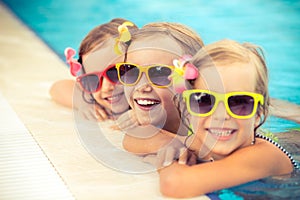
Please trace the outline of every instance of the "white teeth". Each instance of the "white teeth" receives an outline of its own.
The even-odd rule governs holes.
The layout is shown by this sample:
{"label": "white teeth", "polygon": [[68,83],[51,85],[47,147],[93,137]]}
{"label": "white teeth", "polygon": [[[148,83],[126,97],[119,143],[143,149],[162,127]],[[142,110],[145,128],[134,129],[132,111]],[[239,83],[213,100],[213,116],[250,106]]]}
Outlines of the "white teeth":
{"label": "white teeth", "polygon": [[234,131],[232,130],[209,130],[211,133],[215,135],[220,137],[224,136],[228,136]]}
{"label": "white teeth", "polygon": [[114,96],[106,98],[110,101],[111,101],[117,98],[117,96]]}
{"label": "white teeth", "polygon": [[153,105],[158,103],[156,101],[146,100],[137,100],[137,103],[140,105]]}
{"label": "white teeth", "polygon": [[107,100],[112,101],[113,101],[119,98],[122,94],[117,94],[119,95],[110,96],[112,97],[107,97]]}

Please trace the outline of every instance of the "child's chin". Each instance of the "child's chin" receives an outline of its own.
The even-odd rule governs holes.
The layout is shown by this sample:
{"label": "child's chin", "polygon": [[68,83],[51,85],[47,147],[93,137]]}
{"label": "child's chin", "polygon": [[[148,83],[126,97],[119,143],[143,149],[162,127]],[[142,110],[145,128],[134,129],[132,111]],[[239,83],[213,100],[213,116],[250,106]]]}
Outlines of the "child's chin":
{"label": "child's chin", "polygon": [[128,111],[129,110],[129,106],[119,105],[121,106],[114,106],[112,110],[113,113],[118,114],[119,114],[119,115],[124,113]]}

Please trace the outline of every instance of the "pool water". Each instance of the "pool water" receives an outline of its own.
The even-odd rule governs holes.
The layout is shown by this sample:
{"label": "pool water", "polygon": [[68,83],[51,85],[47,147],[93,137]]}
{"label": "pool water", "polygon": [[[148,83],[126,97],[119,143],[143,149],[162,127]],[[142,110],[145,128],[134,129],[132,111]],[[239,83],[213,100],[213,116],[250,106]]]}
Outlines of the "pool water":
{"label": "pool water", "polygon": [[229,200],[240,199],[248,199],[263,200],[268,199],[277,200],[288,199],[290,200],[295,199],[295,200],[300,198],[300,170],[297,170],[289,177],[266,178],[261,180],[251,182],[231,188],[222,190],[215,193],[221,199],[225,200],[225,199]]}
{"label": "pool water", "polygon": [[[116,17],[122,17],[134,22],[140,27],[147,23],[157,21],[170,21],[186,24],[199,33],[206,44],[225,38],[233,39],[242,42],[246,41],[258,44],[265,50],[267,62],[270,73],[270,91],[271,97],[286,100],[300,105],[300,58],[300,1],[286,0],[255,0],[249,1],[227,0],[220,1],[192,0],[181,1],[167,0],[153,0],[149,3],[142,3],[138,0],[88,0],[84,1],[64,0],[32,0],[28,1],[18,0],[0,0],[13,10],[16,15],[43,40],[47,43],[60,58],[64,59],[63,53],[65,48],[69,46],[78,49],[80,42],[91,29]],[[258,200],[262,194],[273,199],[288,198],[284,195],[289,195],[288,199],[300,198],[300,175],[297,171],[289,181],[282,179],[281,181],[269,179],[251,183],[220,192],[215,197],[219,199],[233,199],[233,193],[237,199],[247,196]],[[299,128],[299,124],[287,120],[271,117],[263,127],[273,132],[277,132]]]}
{"label": "pool water", "polygon": [[[96,0],[80,1],[66,0],[62,1],[56,0],[31,0],[30,2],[19,0],[4,0],[5,4],[9,6],[18,17],[35,32],[64,60],[63,54],[65,47],[71,46],[78,50],[80,42],[87,33],[95,26],[108,21],[116,17],[121,17],[126,18],[134,22],[140,27],[147,23],[155,21],[171,21],[186,24],[199,33],[206,44],[216,41],[223,38],[228,38],[240,41],[240,42],[247,41],[261,45],[265,49],[267,62],[270,70],[270,91],[271,97],[287,100],[300,105],[300,83],[299,79],[300,71],[300,61],[298,57],[300,53],[300,1],[284,0],[264,0],[241,1],[235,0],[213,1],[196,0],[182,1],[164,0],[166,1],[154,0],[149,4],[145,4],[138,0]],[[299,127],[299,124],[287,120],[271,117],[264,126],[271,131],[278,132],[293,128]]]}

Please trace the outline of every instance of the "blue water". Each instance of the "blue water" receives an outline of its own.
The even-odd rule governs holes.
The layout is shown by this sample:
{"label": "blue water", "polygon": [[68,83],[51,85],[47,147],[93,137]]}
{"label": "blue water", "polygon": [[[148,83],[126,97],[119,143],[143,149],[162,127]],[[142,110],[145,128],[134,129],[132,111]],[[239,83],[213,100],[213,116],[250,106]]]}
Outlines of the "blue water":
{"label": "blue water", "polygon": [[[80,42],[91,29],[116,17],[122,17],[134,22],[140,27],[147,23],[157,21],[166,21],[179,22],[187,25],[199,33],[206,44],[225,38],[233,39],[242,42],[247,41],[261,45],[266,53],[267,63],[270,70],[270,91],[271,97],[287,100],[300,105],[300,58],[300,1],[284,0],[253,0],[249,1],[235,0],[212,1],[202,0],[187,0],[183,1],[167,0],[154,0],[143,3],[139,0],[87,0],[83,1],[67,0],[32,0],[28,1],[20,0],[2,0],[15,14],[43,40],[64,60],[63,54],[64,48],[70,46],[78,49]],[[246,196],[256,199],[262,195],[275,199],[284,199],[286,194],[290,194],[288,199],[299,198],[299,191],[300,177],[299,171],[288,181],[277,182],[271,179],[267,179],[257,182],[251,183],[210,195],[216,199],[239,199]],[[265,128],[277,132],[292,128],[300,127],[300,125],[287,120],[271,117],[266,124]]]}
{"label": "blue water", "polygon": [[31,28],[59,55],[63,58],[63,51],[65,47],[70,46],[78,48],[81,40],[92,28],[99,24],[106,22],[115,17],[122,17],[130,20],[141,26],[149,22],[156,21],[174,21],[186,24],[198,32],[206,43],[210,43],[223,38],[229,38],[241,41],[248,41],[256,43],[260,45],[265,49],[267,60],[270,70],[270,88],[272,97],[280,98],[300,104],[300,82],[298,78],[300,74],[299,60],[300,50],[300,1],[274,0],[253,0],[248,2],[235,0],[213,1],[189,0],[191,1],[174,1],[170,0],[162,1],[152,0],[150,5],[146,5],[137,0],[90,0],[82,1],[66,0],[62,1],[56,0],[32,0],[28,2],[20,0],[4,0],[5,3]]}
{"label": "blue water", "polygon": [[[87,33],[94,27],[110,20],[116,17],[121,17],[126,18],[134,22],[140,27],[147,23],[155,21],[170,21],[183,23],[189,26],[200,34],[206,44],[216,41],[223,38],[230,38],[241,42],[248,41],[261,45],[264,49],[266,53],[267,62],[270,70],[270,93],[272,97],[287,100],[300,105],[300,83],[299,79],[300,71],[300,23],[300,1],[282,0],[253,0],[249,1],[233,0],[214,1],[198,0],[179,1],[169,0],[152,0],[151,3],[142,3],[138,0],[88,0],[82,1],[66,0],[62,1],[56,0],[32,0],[28,1],[18,0],[3,0],[15,13],[27,25],[35,32],[64,60],[63,53],[65,47],[70,46],[78,49],[80,42]],[[263,127],[275,132],[283,131],[287,129],[299,127],[299,124],[289,121],[272,117]]]}

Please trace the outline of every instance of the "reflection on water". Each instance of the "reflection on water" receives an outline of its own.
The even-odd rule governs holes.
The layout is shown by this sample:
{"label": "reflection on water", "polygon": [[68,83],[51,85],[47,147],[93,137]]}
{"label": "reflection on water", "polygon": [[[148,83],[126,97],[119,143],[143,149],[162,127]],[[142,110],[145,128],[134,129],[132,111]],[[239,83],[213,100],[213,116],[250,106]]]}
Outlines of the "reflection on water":
{"label": "reflection on water", "polygon": [[269,116],[266,122],[264,123],[262,127],[265,129],[274,133],[281,132],[286,132],[290,130],[291,129],[300,128],[300,124],[299,124],[295,122],[280,118],[275,117],[273,116]]}
{"label": "reflection on water", "polygon": [[290,199],[288,200],[295,199],[300,199],[300,169],[296,169],[290,176],[273,177],[267,178],[257,181],[252,182],[235,187],[228,189],[233,192],[237,195],[242,197],[245,199]]}
{"label": "reflection on water", "polygon": [[[290,199],[288,200],[296,199],[300,199],[300,169],[295,169],[291,174],[283,176],[270,177],[256,181],[251,182],[228,189],[223,190],[216,192],[218,198],[223,200],[242,199],[253,199],[257,200],[264,199]],[[295,130],[284,133],[277,133],[276,136],[280,144],[290,153],[300,166],[300,131]]]}

